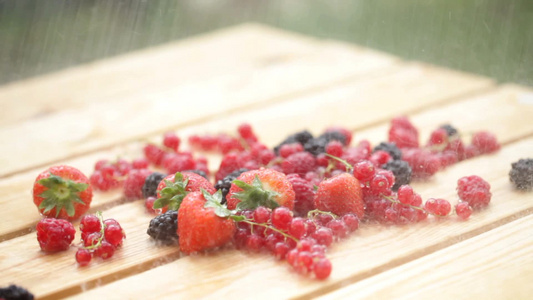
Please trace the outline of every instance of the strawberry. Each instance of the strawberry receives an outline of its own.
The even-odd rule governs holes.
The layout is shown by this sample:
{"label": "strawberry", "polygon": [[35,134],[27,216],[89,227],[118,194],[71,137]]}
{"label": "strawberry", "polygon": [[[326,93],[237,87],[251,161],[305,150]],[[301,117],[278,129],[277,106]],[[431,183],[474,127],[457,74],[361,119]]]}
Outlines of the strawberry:
{"label": "strawberry", "polygon": [[33,200],[42,215],[50,217],[72,220],[77,219],[89,209],[92,198],[92,188],[87,177],[80,171],[74,167],[63,165],[54,166],[46,170],[39,174],[34,183],[33,190]]}
{"label": "strawberry", "polygon": [[184,198],[178,211],[178,231],[180,250],[185,253],[189,253],[201,251],[219,247],[232,240],[236,227],[234,220],[230,218],[219,216],[220,210],[227,211],[220,203],[222,199],[222,195],[220,191],[213,195],[204,190],[201,192],[194,192],[190,193]]}
{"label": "strawberry", "polygon": [[158,199],[154,203],[153,209],[162,209],[162,213],[165,213],[168,209],[175,210],[179,209],[182,201],[189,192],[199,192],[201,188],[212,194],[216,192],[216,190],[210,182],[202,176],[192,172],[176,172],[178,173],[169,175],[162,180],[157,187],[157,195]]}
{"label": "strawberry", "polygon": [[295,193],[291,183],[283,173],[270,169],[263,169],[255,170],[242,173],[237,179],[233,181],[227,196],[227,206],[229,210],[238,209],[253,209],[262,206],[273,208],[280,206],[284,206],[292,210],[294,207]]}
{"label": "strawberry", "polygon": [[360,183],[352,174],[347,173],[343,173],[325,180],[320,183],[315,198],[315,205],[317,209],[334,213],[340,216],[350,213],[355,213],[361,220],[364,215],[364,205]]}

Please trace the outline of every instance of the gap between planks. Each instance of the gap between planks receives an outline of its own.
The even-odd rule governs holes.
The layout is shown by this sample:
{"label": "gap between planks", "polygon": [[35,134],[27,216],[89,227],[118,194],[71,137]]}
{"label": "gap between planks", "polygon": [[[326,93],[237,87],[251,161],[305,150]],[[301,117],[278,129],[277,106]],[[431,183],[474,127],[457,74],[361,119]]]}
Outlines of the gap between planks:
{"label": "gap between planks", "polygon": [[[40,118],[0,129],[0,139],[5,140],[4,147],[0,153],[0,163],[4,166],[0,173],[0,178],[15,174],[22,171],[118,145],[136,140],[177,127],[189,126],[220,114],[226,114],[241,110],[253,109],[270,105],[270,101],[286,101],[297,95],[305,95],[309,89],[315,92],[319,89],[333,86],[348,79],[360,78],[364,76],[369,80],[384,71],[399,68],[397,60],[368,52],[360,52],[333,44],[325,44],[315,56],[311,56],[267,68],[254,72],[249,71],[201,82],[179,86],[158,94],[146,95],[135,95],[108,103],[96,103],[79,108],[73,108]],[[39,143],[40,152],[37,156],[29,145]],[[491,84],[490,80],[480,79],[472,83]],[[332,57],[327,64],[322,63]],[[63,124],[71,124],[67,129]]]}

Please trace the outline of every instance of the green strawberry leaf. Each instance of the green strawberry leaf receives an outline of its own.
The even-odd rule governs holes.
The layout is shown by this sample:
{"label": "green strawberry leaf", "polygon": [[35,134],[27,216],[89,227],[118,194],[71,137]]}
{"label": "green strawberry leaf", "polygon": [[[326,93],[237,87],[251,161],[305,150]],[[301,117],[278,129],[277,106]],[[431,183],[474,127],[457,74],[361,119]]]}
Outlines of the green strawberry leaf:
{"label": "green strawberry leaf", "polygon": [[174,176],[174,181],[166,180],[164,181],[166,185],[160,192],[159,190],[160,197],[154,202],[153,207],[155,209],[160,209],[166,206],[172,210],[178,210],[185,196],[189,193],[186,189],[190,179],[184,177],[182,173],[178,172]]}
{"label": "green strawberry leaf", "polygon": [[201,190],[201,191],[203,195],[206,200],[206,202],[204,206],[206,208],[213,208],[215,213],[217,216],[225,218],[234,215],[234,212],[228,209],[225,205],[221,204],[222,200],[222,194],[221,190],[219,190],[215,193],[211,195],[206,190],[202,189]]}
{"label": "green strawberry leaf", "polygon": [[255,209],[260,206],[264,206],[273,209],[280,206],[274,199],[275,197],[279,195],[278,193],[264,188],[263,185],[258,176],[256,176],[251,184],[238,180],[234,180],[233,183],[243,190],[235,194],[232,196],[241,201],[237,205],[237,210]]}

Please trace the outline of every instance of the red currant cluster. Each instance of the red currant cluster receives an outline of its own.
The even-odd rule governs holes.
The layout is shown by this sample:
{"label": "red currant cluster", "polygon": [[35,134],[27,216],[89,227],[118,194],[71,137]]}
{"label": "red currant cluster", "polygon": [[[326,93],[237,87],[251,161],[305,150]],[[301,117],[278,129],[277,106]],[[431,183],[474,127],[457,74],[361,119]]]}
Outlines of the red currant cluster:
{"label": "red currant cluster", "polygon": [[402,150],[402,159],[408,162],[412,169],[414,178],[427,178],[442,169],[463,160],[484,154],[495,152],[501,147],[495,136],[489,132],[483,131],[477,132],[473,134],[471,144],[465,145],[460,136],[457,130],[450,125],[444,125],[434,130],[431,134],[425,147],[419,147],[418,136],[418,131],[410,121],[405,117],[398,117],[392,120],[389,132],[389,141],[395,143],[397,147]]}
{"label": "red currant cluster", "polygon": [[345,238],[359,228],[359,220],[356,215],[350,213],[339,218],[333,214],[315,210],[310,212],[306,218],[294,217],[292,211],[285,207],[279,207],[273,210],[263,207],[259,207],[254,210],[241,211],[240,215],[244,216],[244,220],[238,221],[238,228],[234,237],[234,243],[238,249],[245,249],[252,252],[268,251],[281,260],[285,259],[299,274],[313,274],[318,279],[324,279],[328,277],[331,271],[331,262],[326,257],[326,251],[333,241]]}
{"label": "red currant cluster", "polygon": [[121,187],[124,180],[131,170],[136,169],[144,169],[148,167],[148,162],[144,159],[135,160],[131,163],[123,159],[119,159],[114,162],[107,160],[100,160],[96,162],[93,173],[90,177],[90,182],[93,187],[98,190],[105,191],[112,189]]}
{"label": "red currant cluster", "polygon": [[80,228],[83,246],[79,248],[76,254],[76,260],[80,266],[85,266],[89,264],[94,255],[103,259],[108,259],[112,257],[116,249],[122,245],[122,242],[125,237],[125,233],[119,223],[113,219],[109,219],[103,220],[102,214],[98,213],[95,215],[87,215],[83,216],[80,222]]}

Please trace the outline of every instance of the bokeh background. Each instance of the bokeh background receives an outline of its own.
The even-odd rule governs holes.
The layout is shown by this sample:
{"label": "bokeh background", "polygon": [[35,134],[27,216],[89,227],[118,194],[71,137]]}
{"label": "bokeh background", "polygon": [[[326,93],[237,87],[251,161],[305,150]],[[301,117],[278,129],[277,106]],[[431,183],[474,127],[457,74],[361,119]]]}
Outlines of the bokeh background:
{"label": "bokeh background", "polygon": [[418,60],[488,76],[501,81],[533,85],[533,0],[343,0],[186,0],[180,1],[158,0],[0,0],[0,85],[17,80],[155,45],[246,22],[257,22],[318,37],[343,40],[391,53],[406,59]]}

